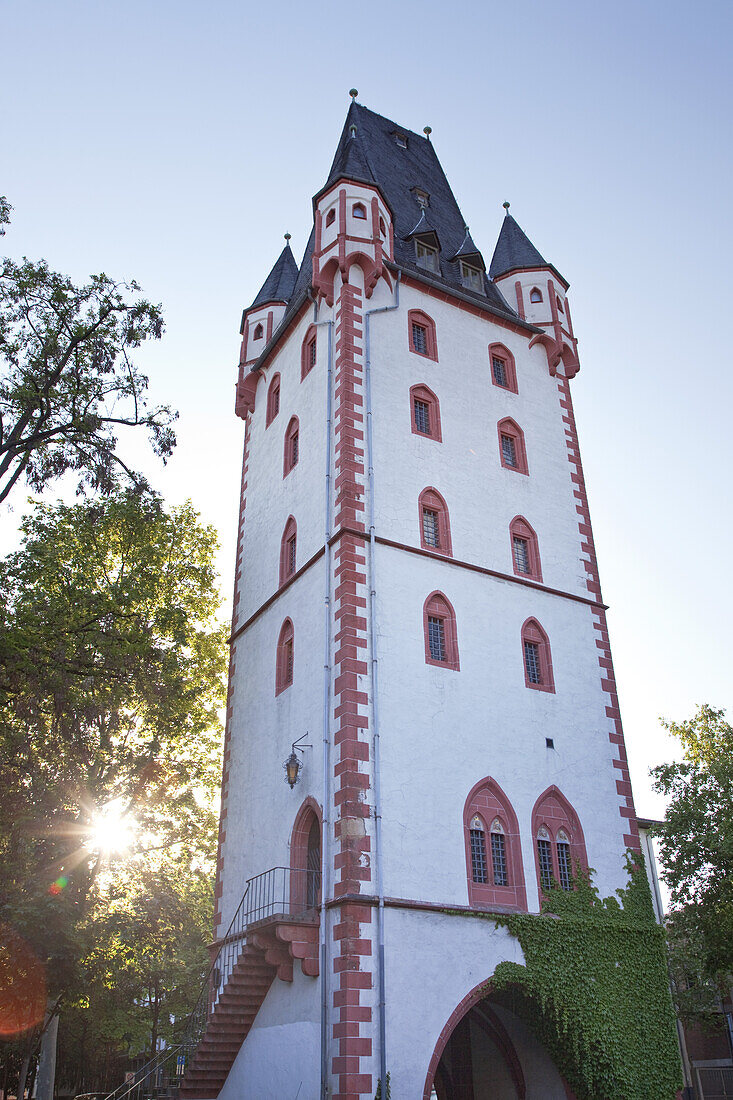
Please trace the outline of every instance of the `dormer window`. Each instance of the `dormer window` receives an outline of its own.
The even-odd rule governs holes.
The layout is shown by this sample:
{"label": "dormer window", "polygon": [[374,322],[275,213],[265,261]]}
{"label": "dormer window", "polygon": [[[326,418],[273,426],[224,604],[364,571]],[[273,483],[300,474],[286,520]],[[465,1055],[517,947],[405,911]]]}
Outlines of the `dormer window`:
{"label": "dormer window", "polygon": [[462,285],[466,288],[478,292],[483,292],[484,288],[483,283],[483,274],[481,270],[462,261],[460,265]]}
{"label": "dormer window", "polygon": [[366,211],[366,207],[361,203],[356,203],[353,207],[353,211],[352,211],[354,218],[366,220],[367,215]]}
{"label": "dormer window", "polygon": [[262,338],[264,334],[263,324],[256,324],[253,335],[253,339],[258,340]]}
{"label": "dormer window", "polygon": [[331,208],[328,212],[326,216],[326,227],[328,227],[335,222],[336,213],[335,208]]}
{"label": "dormer window", "polygon": [[417,266],[424,269],[435,272],[439,272],[439,260],[438,249],[420,241],[416,241]]}
{"label": "dormer window", "polygon": [[429,206],[429,194],[423,190],[418,188],[413,188],[413,193],[419,206],[424,210]]}
{"label": "dormer window", "polygon": [[407,138],[406,134],[399,132],[395,132],[394,136],[396,144],[401,148],[406,149],[407,147]]}

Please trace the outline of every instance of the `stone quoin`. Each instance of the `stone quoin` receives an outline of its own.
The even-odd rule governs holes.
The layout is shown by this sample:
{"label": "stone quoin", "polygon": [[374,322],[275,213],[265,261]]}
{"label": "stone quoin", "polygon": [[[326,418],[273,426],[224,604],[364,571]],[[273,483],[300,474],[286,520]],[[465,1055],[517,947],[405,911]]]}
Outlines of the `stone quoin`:
{"label": "stone quoin", "polygon": [[[354,93],[331,170],[313,201],[314,225],[300,266],[287,243],[253,303],[244,311],[235,410],[244,423],[244,456],[237,549],[214,937],[221,944],[241,903],[248,917],[227,992],[224,978],[205,1047],[209,1061],[183,1080],[182,1097],[358,1100],[386,1094],[386,1073],[394,1100],[538,1097],[563,1100],[572,1094],[544,1046],[506,1003],[487,994],[497,964],[524,958],[516,938],[476,912],[538,912],[547,876],[566,886],[576,863],[593,867],[602,896],[626,885],[624,852],[639,842],[571,393],[579,362],[565,279],[534,247],[507,209],[489,270],[461,215],[428,134],[413,133],[359,104]],[[281,767],[293,750],[299,770],[292,786]]]}

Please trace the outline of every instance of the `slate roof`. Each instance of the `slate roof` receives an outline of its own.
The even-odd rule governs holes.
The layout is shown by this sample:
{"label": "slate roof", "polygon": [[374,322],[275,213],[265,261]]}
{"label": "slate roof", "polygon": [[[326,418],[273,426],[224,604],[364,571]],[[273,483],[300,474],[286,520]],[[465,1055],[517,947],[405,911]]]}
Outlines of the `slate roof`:
{"label": "slate roof", "polygon": [[[352,100],[328,178],[330,184],[342,175],[345,158],[355,156],[357,147],[368,172],[383,194],[392,211],[394,221],[395,261],[400,267],[448,284],[506,314],[516,316],[498,289],[489,280],[485,279],[486,295],[475,294],[463,287],[457,255],[465,239],[465,222],[431,142],[424,136],[410,131]],[[438,236],[441,248],[439,259],[440,273],[431,273],[417,267],[414,242],[409,239],[421,217],[421,209],[414,192],[416,188],[429,194],[429,204],[425,212],[430,227]],[[397,132],[407,139],[407,148],[402,148],[394,138]],[[351,126],[356,125],[356,134],[352,139]]]}
{"label": "slate roof", "polygon": [[299,272],[288,241],[285,246],[250,307],[254,308],[269,302],[289,302],[295,288]]}
{"label": "slate roof", "polygon": [[512,270],[549,267],[555,270],[542,256],[512,216],[508,213],[504,219],[491,262],[489,273],[491,278],[497,278]]}

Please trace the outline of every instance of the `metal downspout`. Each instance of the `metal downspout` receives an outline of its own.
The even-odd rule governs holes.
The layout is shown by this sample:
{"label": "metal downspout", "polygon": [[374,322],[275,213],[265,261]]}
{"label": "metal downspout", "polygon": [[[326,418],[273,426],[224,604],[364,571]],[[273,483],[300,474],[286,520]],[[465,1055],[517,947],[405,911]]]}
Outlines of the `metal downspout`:
{"label": "metal downspout", "polygon": [[330,597],[331,575],[331,437],[332,415],[333,339],[333,321],[317,322],[318,306],[314,301],[314,322],[317,326],[326,325],[328,329],[326,416],[325,520],[324,557],[325,578],[324,591],[324,667],[323,690],[323,783],[322,816],[321,918],[319,926],[320,973],[321,981],[321,1018],[320,1035],[321,1057],[321,1083],[320,1092],[322,1100],[328,1100],[328,996],[329,992],[327,920],[328,913],[326,902],[330,896],[329,860],[330,856],[330,704],[331,678],[331,614]]}
{"label": "metal downspout", "polygon": [[374,772],[375,860],[377,868],[378,915],[379,1038],[380,1042],[380,1075],[382,1100],[386,1100],[387,1063],[386,1052],[386,1020],[384,898],[381,825],[380,740],[378,703],[378,662],[376,647],[375,510],[370,341],[370,319],[375,314],[398,310],[400,274],[398,270],[395,286],[395,304],[365,312],[365,373],[369,510],[369,557],[370,601],[369,629],[371,658],[371,682]]}

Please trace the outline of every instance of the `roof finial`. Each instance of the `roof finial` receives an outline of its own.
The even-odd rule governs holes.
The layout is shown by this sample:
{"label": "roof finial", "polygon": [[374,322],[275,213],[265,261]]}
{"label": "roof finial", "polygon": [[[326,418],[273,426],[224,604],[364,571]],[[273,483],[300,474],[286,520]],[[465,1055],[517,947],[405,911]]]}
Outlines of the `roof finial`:
{"label": "roof finial", "polygon": [[288,231],[284,234],[284,238],[287,244],[289,245],[289,241],[291,240],[291,235]]}
{"label": "roof finial", "polygon": [[508,216],[509,214],[510,202],[506,201],[502,204],[505,210],[505,214]]}
{"label": "roof finial", "polygon": [[427,124],[424,128],[423,132],[424,132],[428,141],[430,141],[430,134],[432,133],[432,129],[433,128],[428,125]]}
{"label": "roof finial", "polygon": [[356,124],[352,123],[350,126],[350,136],[352,140],[356,137],[357,129],[357,128]]}
{"label": "roof finial", "polygon": [[352,88],[349,92],[350,97],[354,100],[355,100],[358,95],[359,94],[357,89],[356,88]]}

